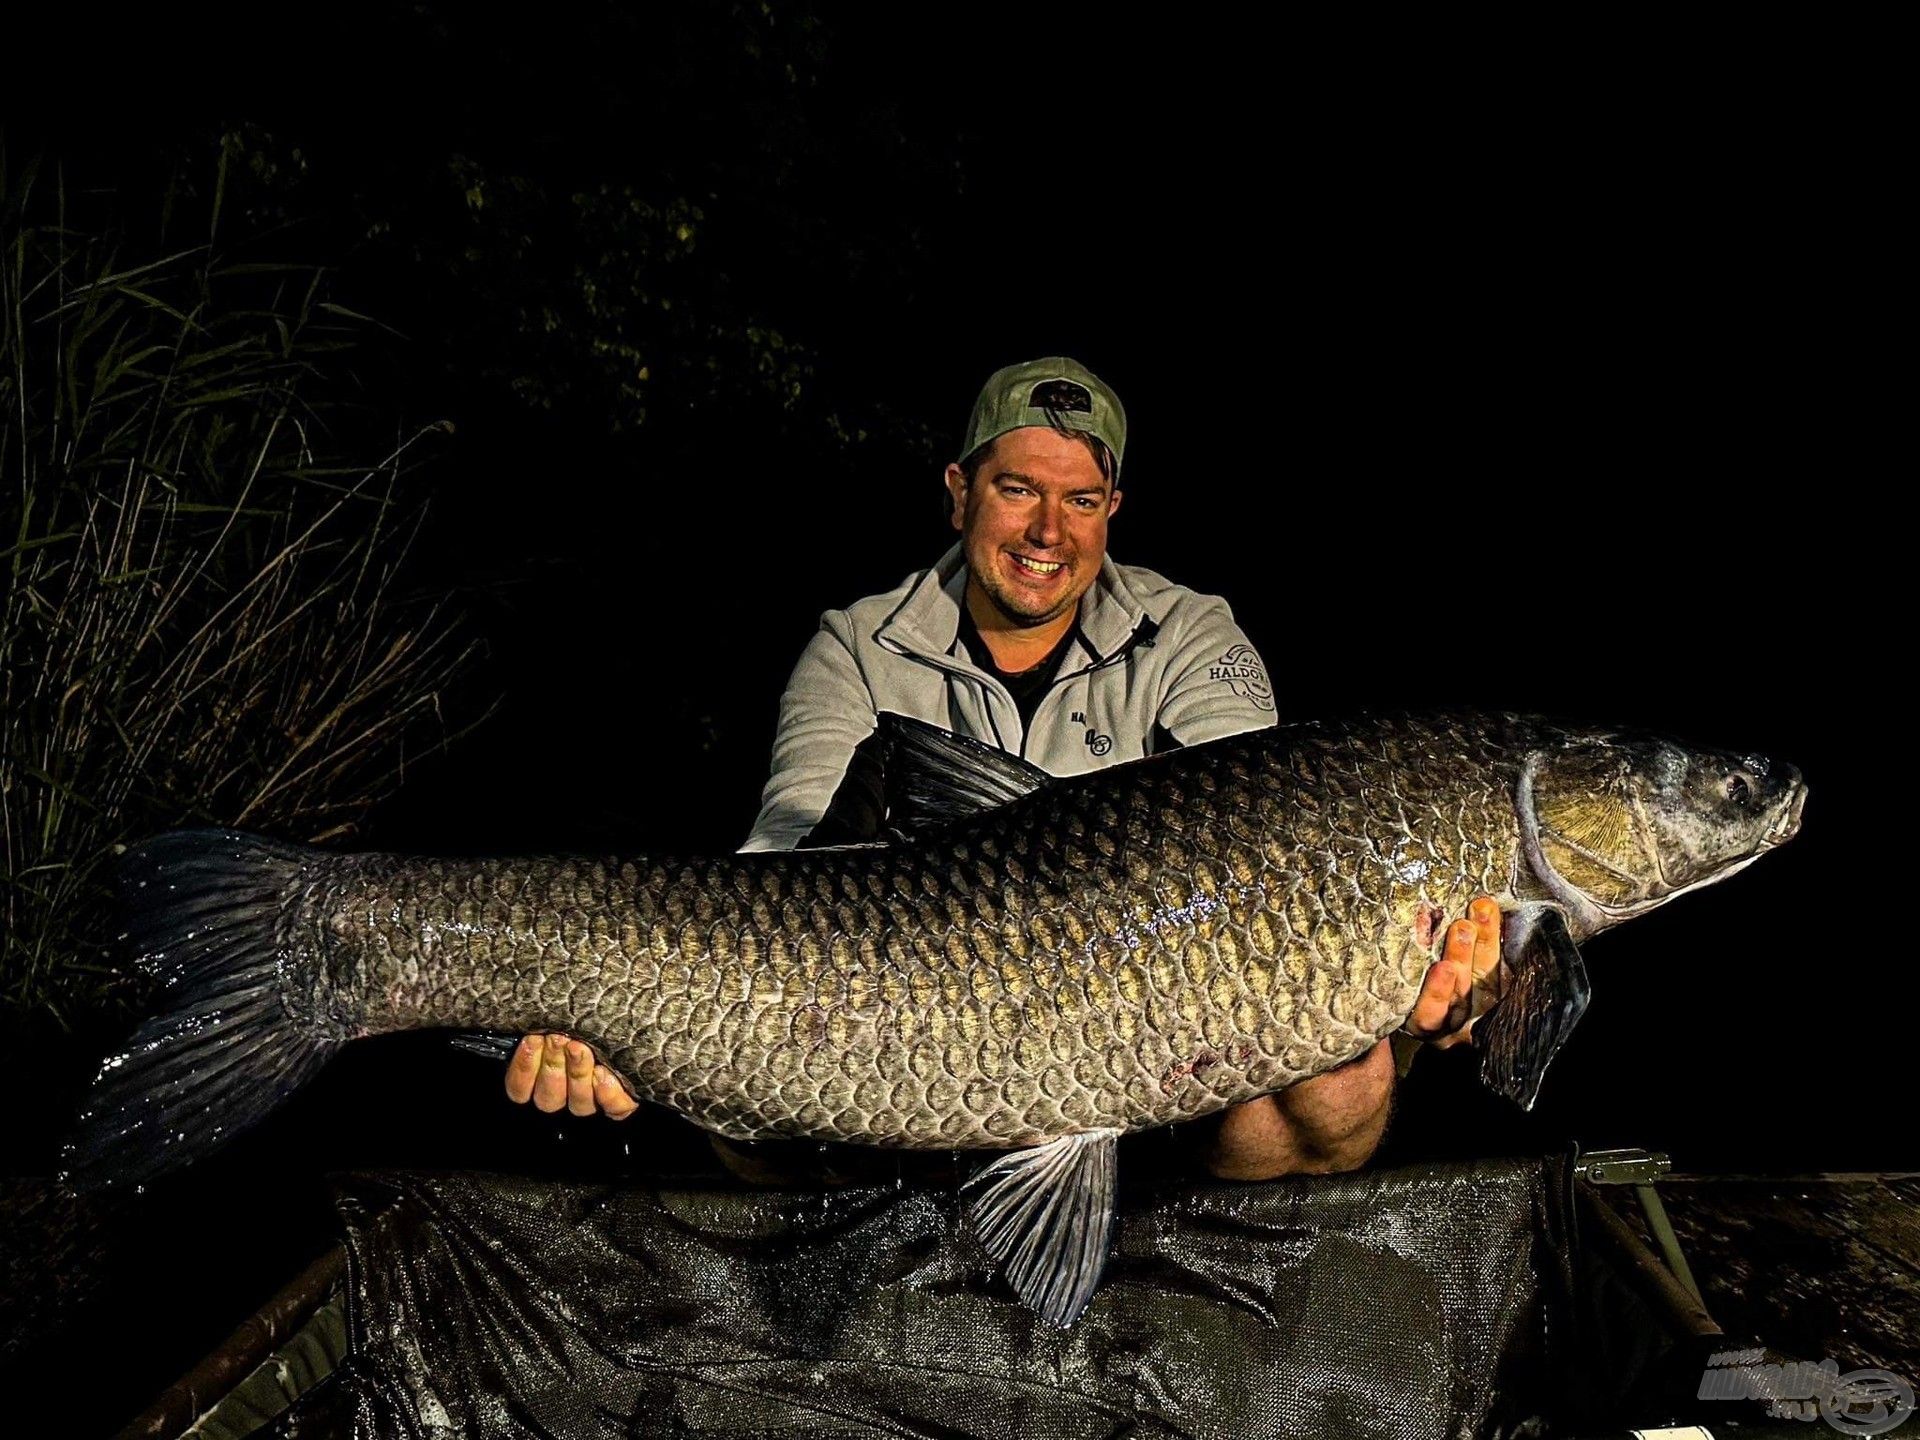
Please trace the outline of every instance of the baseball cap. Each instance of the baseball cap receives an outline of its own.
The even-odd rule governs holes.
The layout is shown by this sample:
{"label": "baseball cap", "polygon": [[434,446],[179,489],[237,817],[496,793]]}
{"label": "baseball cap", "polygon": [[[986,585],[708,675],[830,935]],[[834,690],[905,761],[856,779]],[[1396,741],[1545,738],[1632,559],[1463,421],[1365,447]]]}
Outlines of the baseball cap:
{"label": "baseball cap", "polygon": [[1116,479],[1125,443],[1126,423],[1124,410],[1115,392],[1078,361],[1056,355],[1001,368],[986,381],[972,409],[960,454],[964,457],[1005,432],[1029,426],[1053,426],[1089,433],[1104,442],[1113,454]]}

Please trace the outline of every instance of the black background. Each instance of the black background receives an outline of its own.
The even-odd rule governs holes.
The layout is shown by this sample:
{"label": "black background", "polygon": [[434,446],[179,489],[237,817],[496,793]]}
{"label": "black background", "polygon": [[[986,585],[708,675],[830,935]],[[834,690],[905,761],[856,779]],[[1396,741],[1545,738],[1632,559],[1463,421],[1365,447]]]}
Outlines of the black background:
{"label": "black background", "polygon": [[[1118,388],[1132,422],[1112,554],[1226,598],[1269,665],[1283,718],[1431,704],[1530,710],[1636,725],[1798,763],[1813,788],[1801,838],[1744,874],[1590,945],[1594,1004],[1527,1118],[1479,1093],[1466,1055],[1426,1056],[1406,1092],[1387,1156],[1636,1144],[1670,1151],[1681,1169],[1783,1171],[1915,1167],[1904,1080],[1912,1010],[1896,812],[1905,800],[1904,618],[1885,597],[1906,536],[1879,507],[1901,472],[1872,436],[1888,405],[1889,196],[1871,156],[1879,100],[1852,37],[1652,30],[1308,32],[1193,16],[1132,25],[971,12],[910,29],[854,11],[809,10],[811,82],[783,101],[753,89],[785,62],[759,7],[689,7],[645,20],[459,19],[451,7],[359,5],[92,34],[51,22],[44,51],[91,88],[43,75],[10,120],[11,140],[127,164],[154,138],[247,119],[308,156],[319,217],[299,234],[338,248],[347,294],[407,336],[391,381],[411,419],[448,419],[418,583],[456,593],[488,638],[496,715],[376,814],[363,843],[413,851],[729,850],[751,825],[782,684],[822,610],[890,586],[946,548],[938,480],[980,380],[1004,362],[1069,352]],[[702,254],[731,297],[813,348],[816,396],[792,410],[670,387],[648,425],[614,433],[587,404],[535,412],[463,367],[459,337],[486,332],[475,298],[351,240],[349,217],[452,152],[555,177],[623,177],[708,196]],[[325,1232],[313,1174],[347,1165],[620,1166],[692,1151],[670,1121],[544,1118],[499,1100],[497,1069],[420,1036],[354,1048],[280,1117],[157,1203],[182,1234],[214,1223],[207,1194]],[[823,410],[877,418],[867,440],[841,444],[815,423]],[[30,1119],[20,1155],[35,1170],[46,1127]],[[60,1091],[93,1055],[56,1061]]]}

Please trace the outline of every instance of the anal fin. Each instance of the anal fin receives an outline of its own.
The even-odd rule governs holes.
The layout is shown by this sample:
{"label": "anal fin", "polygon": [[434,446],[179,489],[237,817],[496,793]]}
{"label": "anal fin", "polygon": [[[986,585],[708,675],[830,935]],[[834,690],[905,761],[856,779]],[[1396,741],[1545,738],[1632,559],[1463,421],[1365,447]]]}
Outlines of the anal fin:
{"label": "anal fin", "polygon": [[1489,1088],[1510,1098],[1524,1110],[1532,1109],[1547,1069],[1586,1008],[1591,994],[1585,965],[1559,909],[1538,905],[1508,914],[1502,961],[1505,983],[1500,999],[1474,1026],[1474,1042],[1482,1051],[1481,1079]]}
{"label": "anal fin", "polygon": [[968,1203],[968,1214],[985,1249],[1000,1263],[1017,1295],[1050,1323],[1063,1328],[1072,1324],[1091,1300],[1106,1262],[1113,1215],[1118,1129],[1100,1129],[1065,1136],[1047,1144],[1003,1155],[968,1181],[966,1188],[983,1187]]}

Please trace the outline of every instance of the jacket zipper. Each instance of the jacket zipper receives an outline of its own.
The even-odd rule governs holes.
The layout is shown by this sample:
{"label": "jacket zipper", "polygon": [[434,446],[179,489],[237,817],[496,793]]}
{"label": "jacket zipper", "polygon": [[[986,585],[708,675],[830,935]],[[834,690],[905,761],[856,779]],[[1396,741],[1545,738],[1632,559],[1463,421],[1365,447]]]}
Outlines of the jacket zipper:
{"label": "jacket zipper", "polygon": [[[992,677],[960,666],[951,656],[913,650],[877,634],[873,638],[895,653],[970,682],[986,691],[985,710],[997,749],[1007,751],[991,702],[994,694],[998,694],[1017,715],[1018,710],[1009,692]],[[1113,654],[1054,679],[1034,710],[1035,719],[1060,685],[1120,662],[1158,632],[1158,626],[1151,616],[1144,615]],[[1025,725],[1017,758],[1026,759],[1028,745],[1034,726]]]}
{"label": "jacket zipper", "polygon": [[[1042,709],[1053,696],[1058,687],[1068,682],[1120,662],[1130,655],[1142,642],[1157,634],[1158,626],[1151,617],[1144,615],[1114,654],[1065,675],[1057,676],[1034,708],[1034,719],[1038,721]],[[1019,758],[1026,759],[1027,744],[1035,727],[1030,723],[1024,728]]]}
{"label": "jacket zipper", "polygon": [[[996,747],[1007,752],[992,704],[993,695],[997,692],[1017,715],[1017,709],[1009,693],[991,677],[963,668],[950,657],[918,652],[876,635],[874,639],[897,654],[939,670],[951,676],[971,683],[985,692],[983,704]],[[1023,732],[1022,753],[1024,749],[1025,736]]]}

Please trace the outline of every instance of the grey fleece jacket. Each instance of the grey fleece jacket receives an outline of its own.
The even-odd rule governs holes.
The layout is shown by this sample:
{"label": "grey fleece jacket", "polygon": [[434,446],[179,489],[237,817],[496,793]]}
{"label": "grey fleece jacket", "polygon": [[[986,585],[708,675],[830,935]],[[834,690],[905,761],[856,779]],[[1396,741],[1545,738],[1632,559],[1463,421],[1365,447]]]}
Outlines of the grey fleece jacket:
{"label": "grey fleece jacket", "polygon": [[1223,601],[1173,584],[1154,572],[1104,561],[1100,575],[1081,601],[1077,631],[1027,728],[1004,686],[972,663],[957,635],[968,573],[958,544],[936,566],[908,577],[895,589],[825,614],[794,670],[781,702],[771,773],[746,851],[793,849],[820,828],[845,839],[872,832],[877,816],[877,778],[863,769],[858,756],[884,711],[907,715],[1012,752],[1056,776],[1073,775],[1272,724],[1276,707],[1264,665]]}

